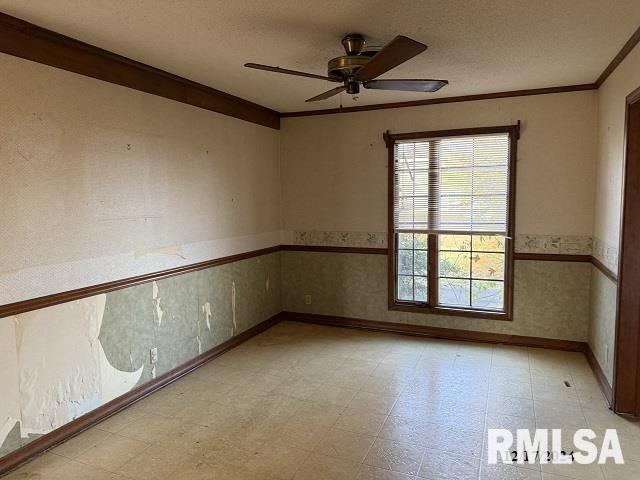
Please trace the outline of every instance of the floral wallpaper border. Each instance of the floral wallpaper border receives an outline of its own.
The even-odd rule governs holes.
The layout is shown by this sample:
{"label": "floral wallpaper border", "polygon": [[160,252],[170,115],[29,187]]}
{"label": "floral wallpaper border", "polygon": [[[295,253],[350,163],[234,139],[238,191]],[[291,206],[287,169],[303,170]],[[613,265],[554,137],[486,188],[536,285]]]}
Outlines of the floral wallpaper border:
{"label": "floral wallpaper border", "polygon": [[558,235],[521,234],[516,236],[515,245],[515,251],[519,253],[559,254],[582,255],[590,255],[592,252],[592,238],[588,236]]}
{"label": "floral wallpaper border", "polygon": [[[592,254],[593,248],[592,238],[588,236],[554,235],[523,234],[516,237],[515,246],[516,253],[525,253],[560,254],[588,255]],[[294,231],[294,244],[298,245],[321,246],[334,246],[387,248],[387,232],[329,231]],[[608,256],[612,257],[611,247],[603,248],[603,252],[608,252]],[[615,257],[617,263],[617,250]]]}
{"label": "floral wallpaper border", "polygon": [[593,257],[598,260],[610,270],[616,274],[618,270],[618,259],[619,253],[617,247],[608,244],[596,237],[593,238]]}
{"label": "floral wallpaper border", "polygon": [[387,248],[387,232],[382,232],[330,231],[294,231],[294,244],[298,245],[321,246],[354,247],[362,247]]}

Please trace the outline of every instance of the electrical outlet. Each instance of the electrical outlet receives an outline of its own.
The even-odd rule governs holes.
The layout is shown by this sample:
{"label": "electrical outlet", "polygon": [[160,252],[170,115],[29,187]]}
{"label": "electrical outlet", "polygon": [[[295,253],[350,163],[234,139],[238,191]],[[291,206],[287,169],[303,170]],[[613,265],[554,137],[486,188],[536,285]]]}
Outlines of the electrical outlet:
{"label": "electrical outlet", "polygon": [[156,364],[158,359],[158,354],[157,347],[154,347],[150,349],[150,364]]}
{"label": "electrical outlet", "polygon": [[312,303],[312,296],[308,294],[304,296],[304,301],[305,305],[311,305]]}

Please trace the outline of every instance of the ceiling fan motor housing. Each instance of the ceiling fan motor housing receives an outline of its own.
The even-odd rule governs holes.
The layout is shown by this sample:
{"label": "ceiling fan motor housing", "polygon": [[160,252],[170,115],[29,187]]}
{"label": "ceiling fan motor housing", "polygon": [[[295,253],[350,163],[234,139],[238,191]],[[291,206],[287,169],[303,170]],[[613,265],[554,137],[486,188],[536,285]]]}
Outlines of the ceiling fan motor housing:
{"label": "ceiling fan motor housing", "polygon": [[369,57],[350,55],[342,56],[333,59],[328,62],[328,76],[342,80],[352,76],[362,67],[370,61]]}
{"label": "ceiling fan motor housing", "polygon": [[356,82],[350,82],[350,77],[354,76],[356,72],[370,60],[369,56],[365,56],[361,55],[366,42],[363,36],[357,33],[351,33],[342,38],[342,44],[345,50],[346,55],[331,59],[328,63],[328,76],[344,81],[348,92],[353,93],[349,90],[354,90],[354,93],[357,93],[357,85],[349,85]]}

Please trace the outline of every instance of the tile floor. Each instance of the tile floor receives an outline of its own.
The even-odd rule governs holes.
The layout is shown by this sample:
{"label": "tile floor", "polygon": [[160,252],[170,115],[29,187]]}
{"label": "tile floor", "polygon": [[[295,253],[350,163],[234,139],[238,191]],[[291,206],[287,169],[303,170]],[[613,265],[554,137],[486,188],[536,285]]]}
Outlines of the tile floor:
{"label": "tile floor", "polygon": [[[640,479],[640,425],[611,414],[583,354],[547,350],[446,341],[284,322],[86,432],[47,453],[6,477],[54,480],[250,479],[339,480],[480,479],[557,480]],[[618,428],[625,457],[626,465],[554,466],[487,466],[483,459],[486,428],[563,428],[567,433],[585,425],[599,432],[606,428]]]}

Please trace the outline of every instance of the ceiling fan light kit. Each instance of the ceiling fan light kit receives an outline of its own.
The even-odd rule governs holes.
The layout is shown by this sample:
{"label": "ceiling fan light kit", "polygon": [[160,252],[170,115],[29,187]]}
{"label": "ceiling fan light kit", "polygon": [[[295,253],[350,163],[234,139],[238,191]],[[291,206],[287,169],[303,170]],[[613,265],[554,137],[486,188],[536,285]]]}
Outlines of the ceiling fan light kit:
{"label": "ceiling fan light kit", "polygon": [[360,93],[360,86],[366,89],[370,89],[425,92],[435,92],[449,83],[445,80],[421,79],[386,79],[376,80],[377,77],[414,57],[427,49],[426,45],[401,35],[396,37],[390,42],[380,49],[366,49],[366,40],[361,34],[350,33],[341,40],[346,54],[329,60],[327,68],[327,76],[319,75],[260,64],[250,63],[245,64],[246,67],[279,73],[319,79],[343,84],[306,100],[312,102],[326,99],[343,92],[353,95]]}

